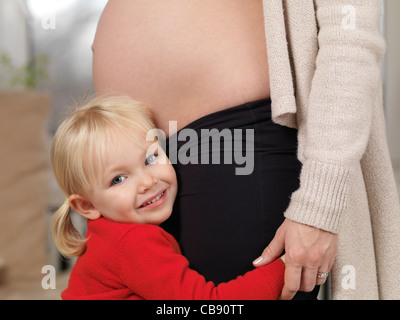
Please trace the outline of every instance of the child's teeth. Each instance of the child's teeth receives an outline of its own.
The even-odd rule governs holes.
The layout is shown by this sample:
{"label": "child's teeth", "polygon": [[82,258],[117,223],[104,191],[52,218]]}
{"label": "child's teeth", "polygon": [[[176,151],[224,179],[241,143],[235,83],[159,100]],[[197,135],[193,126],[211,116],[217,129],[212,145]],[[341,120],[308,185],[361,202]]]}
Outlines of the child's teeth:
{"label": "child's teeth", "polygon": [[148,205],[152,203],[153,203],[161,198],[164,192],[162,193],[155,198],[150,201],[149,201],[145,204]]}

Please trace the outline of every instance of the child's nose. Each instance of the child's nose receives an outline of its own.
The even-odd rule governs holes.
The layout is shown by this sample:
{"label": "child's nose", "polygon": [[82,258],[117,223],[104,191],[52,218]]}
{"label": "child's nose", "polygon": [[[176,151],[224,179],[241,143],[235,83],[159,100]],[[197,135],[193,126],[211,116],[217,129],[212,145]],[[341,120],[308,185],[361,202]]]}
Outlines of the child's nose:
{"label": "child's nose", "polygon": [[147,172],[144,171],[141,175],[140,178],[139,187],[139,191],[140,193],[144,193],[145,192],[153,187],[153,185],[157,183],[157,179],[152,175]]}

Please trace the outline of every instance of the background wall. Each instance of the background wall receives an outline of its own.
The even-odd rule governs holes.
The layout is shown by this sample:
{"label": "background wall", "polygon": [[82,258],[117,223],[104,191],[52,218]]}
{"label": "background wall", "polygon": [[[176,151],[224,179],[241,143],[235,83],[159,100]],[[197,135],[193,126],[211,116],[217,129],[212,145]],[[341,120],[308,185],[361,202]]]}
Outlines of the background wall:
{"label": "background wall", "polygon": [[28,59],[27,25],[25,19],[25,14],[22,8],[13,1],[7,0],[0,0],[0,54],[3,52],[8,52],[13,58],[15,65],[20,66],[26,63]]}
{"label": "background wall", "polygon": [[385,0],[385,35],[387,43],[387,51],[385,59],[385,64],[384,97],[384,101],[387,123],[388,141],[394,168],[398,182],[400,179],[400,58],[400,0]]}
{"label": "background wall", "polygon": [[[62,272],[63,266],[69,266],[60,257],[51,240],[50,228],[52,215],[64,200],[64,195],[59,189],[51,172],[49,160],[49,145],[51,136],[64,116],[66,107],[72,105],[86,95],[92,93],[92,57],[91,46],[95,33],[98,20],[107,0],[0,0],[0,171],[0,233],[0,299],[60,299],[60,292],[67,286],[68,272]],[[42,280],[47,275],[41,273],[44,265],[54,266],[56,278],[54,280],[55,288],[44,288]]]}

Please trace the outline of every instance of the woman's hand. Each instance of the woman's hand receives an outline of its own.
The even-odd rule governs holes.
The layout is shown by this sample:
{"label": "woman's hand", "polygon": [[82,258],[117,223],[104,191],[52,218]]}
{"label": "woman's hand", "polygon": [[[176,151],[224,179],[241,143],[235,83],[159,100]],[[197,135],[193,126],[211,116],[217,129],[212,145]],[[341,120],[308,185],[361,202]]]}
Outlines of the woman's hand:
{"label": "woman's hand", "polygon": [[297,291],[311,292],[315,286],[323,284],[327,278],[319,278],[316,273],[328,273],[332,267],[336,254],[338,246],[338,235],[306,225],[302,224],[286,219],[277,231],[274,238],[259,258],[254,261],[254,266],[258,267],[270,263],[274,260],[285,250],[285,265],[286,269],[285,274],[285,282],[280,299],[287,300],[292,299]]}

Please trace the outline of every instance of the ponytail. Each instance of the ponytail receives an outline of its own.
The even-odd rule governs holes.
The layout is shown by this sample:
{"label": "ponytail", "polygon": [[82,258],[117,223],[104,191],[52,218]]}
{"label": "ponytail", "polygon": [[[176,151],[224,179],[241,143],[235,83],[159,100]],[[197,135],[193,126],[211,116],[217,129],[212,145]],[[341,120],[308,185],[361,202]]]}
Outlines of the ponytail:
{"label": "ponytail", "polygon": [[72,212],[67,198],[63,205],[58,209],[54,215],[53,220],[53,226],[52,226],[54,242],[55,242],[56,246],[61,254],[66,257],[73,257],[82,255],[86,249],[86,240],[82,238],[80,234],[73,225],[70,212]]}

